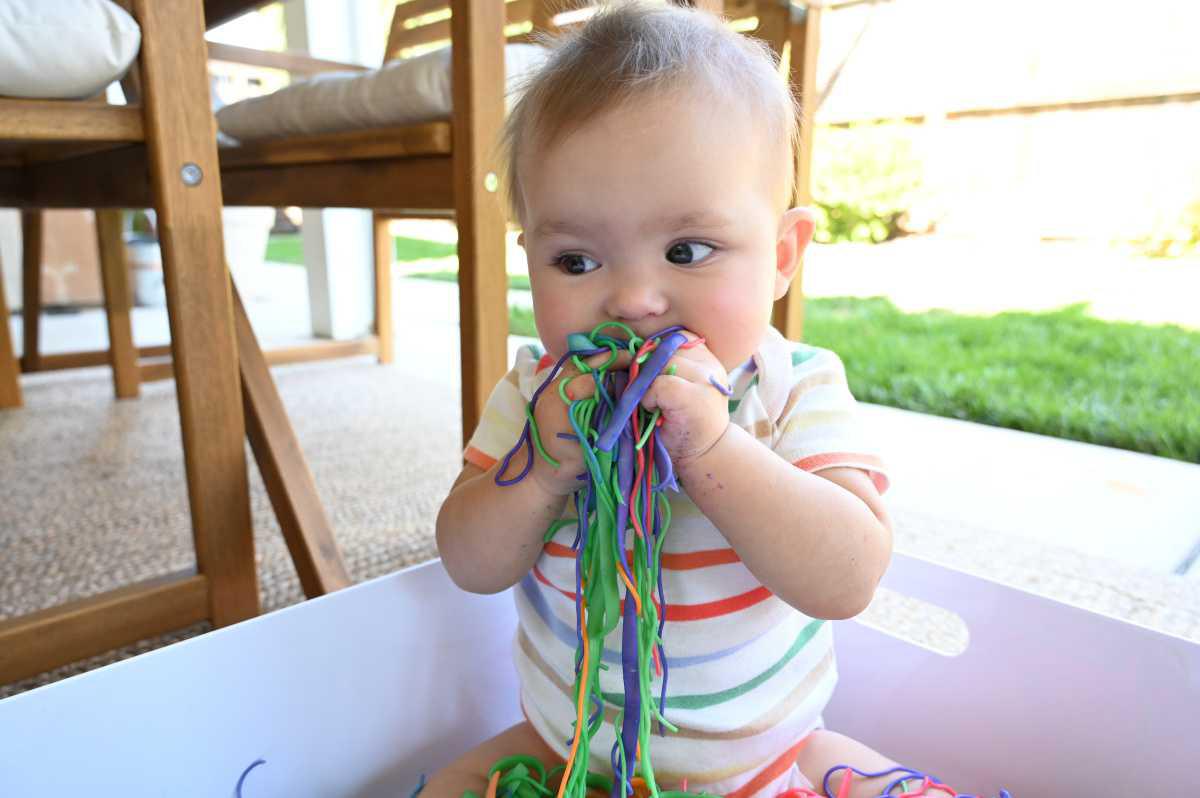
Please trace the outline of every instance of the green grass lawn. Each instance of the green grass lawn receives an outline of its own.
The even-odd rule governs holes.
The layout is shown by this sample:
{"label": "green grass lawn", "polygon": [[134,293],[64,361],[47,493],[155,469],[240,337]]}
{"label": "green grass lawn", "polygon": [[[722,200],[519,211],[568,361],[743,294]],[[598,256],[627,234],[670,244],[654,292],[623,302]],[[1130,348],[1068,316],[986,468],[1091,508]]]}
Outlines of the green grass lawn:
{"label": "green grass lawn", "polygon": [[[456,253],[456,245],[397,236],[394,240],[394,260],[405,262],[425,259],[446,257]],[[270,235],[266,257],[268,261],[300,265],[304,264],[302,243],[300,234]]]}
{"label": "green grass lawn", "polygon": [[845,362],[852,391],[860,400],[934,414],[1153,454],[1200,463],[1200,393],[1196,368],[1200,361],[1200,333],[1176,326],[1104,321],[1087,316],[1083,305],[1050,312],[1010,312],[987,317],[961,315],[943,311],[905,314],[885,299],[827,298],[806,301],[805,340],[837,351]]}
{"label": "green grass lawn", "polygon": [[[1105,321],[1087,316],[1083,305],[1050,312],[1010,312],[987,317],[937,311],[905,314],[884,298],[811,298],[806,301],[805,341],[837,351],[845,362],[852,392],[864,401],[1200,463],[1200,333],[1175,326]],[[536,337],[532,310],[510,307],[510,332]],[[509,288],[528,288],[528,278],[510,275]],[[430,279],[455,280],[453,271],[422,275]]]}

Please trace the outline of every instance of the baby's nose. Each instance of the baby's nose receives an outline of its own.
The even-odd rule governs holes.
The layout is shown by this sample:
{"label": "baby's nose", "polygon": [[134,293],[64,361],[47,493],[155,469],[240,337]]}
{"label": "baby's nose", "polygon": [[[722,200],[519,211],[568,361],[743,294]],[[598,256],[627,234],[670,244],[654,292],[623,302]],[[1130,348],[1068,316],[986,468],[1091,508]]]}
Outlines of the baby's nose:
{"label": "baby's nose", "polygon": [[625,322],[636,322],[663,314],[667,311],[669,303],[665,294],[658,286],[649,281],[627,279],[610,288],[605,310],[611,318]]}

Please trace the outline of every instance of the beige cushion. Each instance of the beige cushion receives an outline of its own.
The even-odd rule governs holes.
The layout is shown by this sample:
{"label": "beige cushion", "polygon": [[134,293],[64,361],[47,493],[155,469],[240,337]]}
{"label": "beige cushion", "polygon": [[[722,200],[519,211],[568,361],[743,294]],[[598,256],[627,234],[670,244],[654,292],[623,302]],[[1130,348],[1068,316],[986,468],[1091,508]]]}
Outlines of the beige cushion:
{"label": "beige cushion", "polygon": [[[389,62],[377,71],[328,73],[294,84],[271,94],[241,101],[221,108],[216,115],[220,131],[240,141],[247,141],[413,124],[449,118],[452,104],[450,48],[444,48],[418,57]],[[538,45],[510,44],[505,47],[506,83],[510,95],[522,79],[544,63],[547,51]]]}
{"label": "beige cushion", "polygon": [[108,0],[0,0],[0,96],[49,99],[73,99],[93,96],[124,75],[138,55],[141,38],[140,27],[127,12]]}

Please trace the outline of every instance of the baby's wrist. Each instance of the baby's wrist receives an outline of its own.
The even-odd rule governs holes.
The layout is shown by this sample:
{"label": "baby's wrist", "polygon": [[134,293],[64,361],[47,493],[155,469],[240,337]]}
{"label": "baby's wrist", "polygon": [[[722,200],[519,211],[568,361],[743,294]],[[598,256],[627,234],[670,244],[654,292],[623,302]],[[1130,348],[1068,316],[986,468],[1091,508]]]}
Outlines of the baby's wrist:
{"label": "baby's wrist", "polygon": [[577,480],[573,474],[567,474],[571,470],[561,465],[557,467],[539,458],[535,463],[529,475],[543,493],[555,498],[562,498],[571,494],[582,484]]}
{"label": "baby's wrist", "polygon": [[672,467],[683,476],[685,472],[693,469],[707,461],[723,442],[729,437],[731,428],[735,425],[727,418],[725,425],[719,434],[707,445],[693,452],[679,453],[672,456]]}

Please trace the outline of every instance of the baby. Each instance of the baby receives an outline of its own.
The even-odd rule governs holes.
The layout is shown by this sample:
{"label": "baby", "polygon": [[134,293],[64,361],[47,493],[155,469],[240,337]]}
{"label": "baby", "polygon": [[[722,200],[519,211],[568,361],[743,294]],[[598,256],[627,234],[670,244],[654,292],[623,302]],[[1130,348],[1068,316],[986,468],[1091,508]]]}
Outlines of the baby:
{"label": "baby", "polygon": [[[552,385],[534,409],[541,439],[558,468],[537,457],[528,478],[507,488],[496,485],[498,462],[520,437],[529,398],[568,347],[567,337],[607,321],[622,322],[643,338],[678,324],[702,342],[676,353],[673,372],[655,379],[641,404],[661,412],[660,438],[672,460],[682,492],[670,495],[673,519],[662,557],[667,610],[664,640],[670,675],[665,715],[680,730],[650,739],[658,784],[740,798],[772,798],[789,789],[819,785],[827,769],[842,761],[875,772],[893,763],[852,740],[822,729],[821,714],[837,682],[829,619],[850,618],[866,608],[890,560],[892,534],[880,496],[888,480],[860,434],[842,365],[831,352],[787,341],[769,325],[773,302],[786,295],[814,229],[812,212],[791,205],[796,103],[769,50],[701,11],[629,2],[601,12],[561,42],[514,107],[505,130],[509,199],[523,231],[538,334],[546,350],[524,347],[513,370],[496,386],[465,453],[465,464],[437,518],[437,542],[446,570],[462,589],[488,594],[514,586],[519,618],[515,651],[525,720],[437,773],[424,790],[431,798],[458,798],[468,789],[483,795],[489,765],[510,754],[532,754],[549,765],[564,761],[574,729],[575,622],[574,523],[542,543],[553,521],[568,515],[584,464],[562,403]],[[592,745],[589,770],[611,773],[612,727],[606,723]],[[878,795],[889,779],[854,779],[852,796]],[[619,666],[601,673],[603,691],[621,693]],[[571,383],[574,399],[591,394],[590,379]],[[619,628],[605,650],[619,650]],[[837,795],[843,771],[829,782]],[[568,366],[559,380],[579,374]]]}

